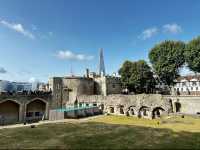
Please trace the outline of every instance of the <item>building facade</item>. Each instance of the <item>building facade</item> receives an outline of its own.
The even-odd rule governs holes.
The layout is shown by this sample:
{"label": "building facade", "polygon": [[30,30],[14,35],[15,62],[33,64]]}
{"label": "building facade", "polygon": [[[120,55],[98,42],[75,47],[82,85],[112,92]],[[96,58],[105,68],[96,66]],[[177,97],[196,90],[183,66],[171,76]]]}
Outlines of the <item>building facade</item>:
{"label": "building facade", "polygon": [[179,95],[200,95],[200,76],[195,75],[193,76],[185,76],[181,77],[176,80],[175,79],[175,83],[174,88],[178,96]]}

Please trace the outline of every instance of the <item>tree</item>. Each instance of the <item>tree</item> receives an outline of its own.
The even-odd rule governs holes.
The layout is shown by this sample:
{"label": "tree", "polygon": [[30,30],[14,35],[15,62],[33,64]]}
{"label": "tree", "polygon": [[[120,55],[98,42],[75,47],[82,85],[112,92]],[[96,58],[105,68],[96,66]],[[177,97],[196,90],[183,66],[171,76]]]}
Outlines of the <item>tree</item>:
{"label": "tree", "polygon": [[144,60],[138,60],[140,61],[133,62],[129,61],[125,61],[119,71],[120,76],[121,74],[121,79],[124,86],[128,87],[129,90],[138,93],[142,93],[144,92],[149,93],[153,88],[155,84],[155,81],[153,77],[153,74],[150,67],[148,65]]}
{"label": "tree", "polygon": [[185,46],[184,42],[178,41],[165,41],[161,43],[152,48],[149,54],[149,58],[155,72],[159,77],[161,81],[170,86],[171,85],[173,85],[174,81],[179,75],[179,68],[183,66],[185,62],[184,55]]}
{"label": "tree", "polygon": [[186,62],[188,65],[189,69],[190,69],[195,72],[200,72],[200,35],[199,37],[194,39],[187,44],[186,46],[185,53],[184,52]]}

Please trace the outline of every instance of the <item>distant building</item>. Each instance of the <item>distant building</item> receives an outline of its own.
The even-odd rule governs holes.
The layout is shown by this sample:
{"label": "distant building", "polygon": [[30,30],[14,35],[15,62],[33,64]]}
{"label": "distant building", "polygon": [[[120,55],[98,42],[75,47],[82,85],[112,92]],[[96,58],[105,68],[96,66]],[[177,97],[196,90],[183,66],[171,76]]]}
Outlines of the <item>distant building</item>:
{"label": "distant building", "polygon": [[11,83],[13,87],[13,91],[19,92],[26,91],[31,91],[32,89],[32,83],[24,82],[11,82]]}
{"label": "distant building", "polygon": [[0,80],[0,92],[18,92],[27,91],[31,91],[32,89],[32,83],[24,82],[12,82],[4,80]]}
{"label": "distant building", "polygon": [[175,83],[174,88],[177,94],[180,95],[200,95],[200,76],[198,75],[189,75],[191,76],[187,76],[179,77],[176,81],[175,79]]}
{"label": "distant building", "polygon": [[11,82],[4,80],[0,80],[0,92],[8,92],[9,90],[9,92],[13,91],[13,86]]}

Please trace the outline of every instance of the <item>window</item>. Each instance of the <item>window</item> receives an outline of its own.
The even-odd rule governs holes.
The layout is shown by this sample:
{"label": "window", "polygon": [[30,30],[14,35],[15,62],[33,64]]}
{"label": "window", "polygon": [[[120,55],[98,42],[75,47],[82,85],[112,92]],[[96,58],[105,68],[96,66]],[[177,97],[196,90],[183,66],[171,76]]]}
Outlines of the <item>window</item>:
{"label": "window", "polygon": [[38,117],[40,116],[40,112],[35,112],[35,116]]}
{"label": "window", "polygon": [[90,106],[88,105],[90,104],[86,103],[86,107]]}
{"label": "window", "polygon": [[79,103],[79,107],[82,107],[82,103]]}
{"label": "window", "polygon": [[182,86],[185,86],[187,84],[184,82],[183,81]]}
{"label": "window", "polygon": [[27,112],[26,115],[26,117],[33,117],[33,112]]}
{"label": "window", "polygon": [[198,91],[198,87],[196,87],[196,91]]}
{"label": "window", "polygon": [[193,86],[196,86],[196,82],[194,80],[192,83]]}
{"label": "window", "polygon": [[112,87],[115,88],[115,84],[113,84]]}
{"label": "window", "polygon": [[182,93],[183,92],[183,88],[181,88]]}
{"label": "window", "polygon": [[191,87],[191,92],[193,89],[193,87]]}
{"label": "window", "polygon": [[96,102],[95,104],[94,102],[93,106],[97,106]]}

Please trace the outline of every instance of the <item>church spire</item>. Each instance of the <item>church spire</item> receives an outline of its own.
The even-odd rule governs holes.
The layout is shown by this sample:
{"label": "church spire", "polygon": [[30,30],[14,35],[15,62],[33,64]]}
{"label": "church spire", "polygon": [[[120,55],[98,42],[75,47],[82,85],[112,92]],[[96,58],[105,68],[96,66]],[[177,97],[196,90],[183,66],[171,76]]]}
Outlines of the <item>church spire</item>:
{"label": "church spire", "polygon": [[105,76],[106,75],[105,68],[104,59],[103,52],[103,48],[100,49],[99,60],[99,75],[102,76],[102,75]]}

